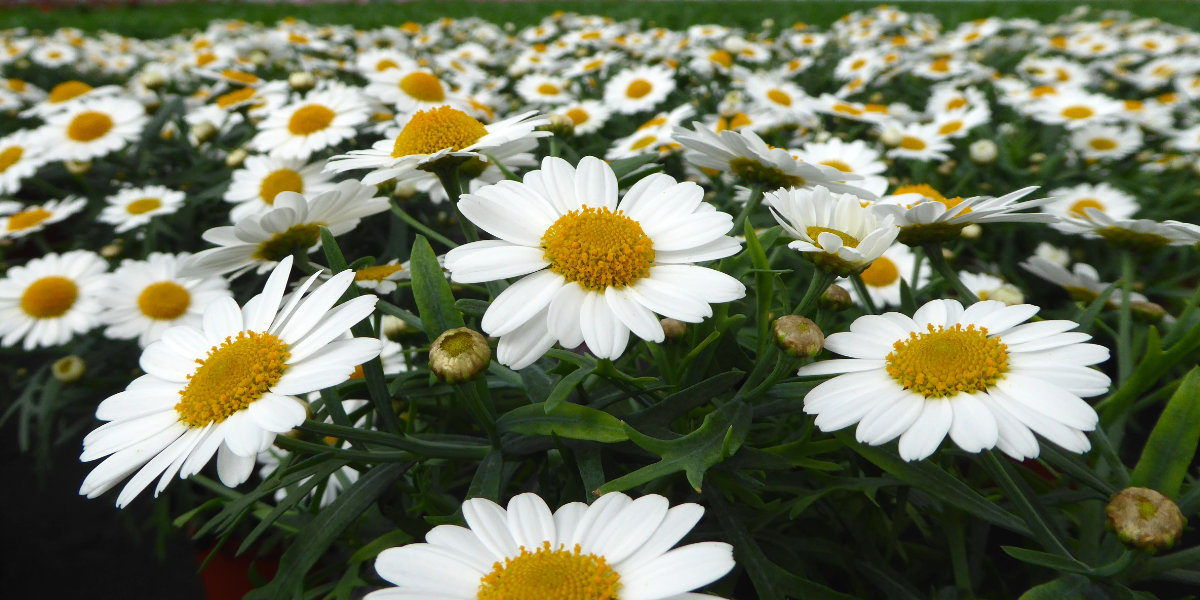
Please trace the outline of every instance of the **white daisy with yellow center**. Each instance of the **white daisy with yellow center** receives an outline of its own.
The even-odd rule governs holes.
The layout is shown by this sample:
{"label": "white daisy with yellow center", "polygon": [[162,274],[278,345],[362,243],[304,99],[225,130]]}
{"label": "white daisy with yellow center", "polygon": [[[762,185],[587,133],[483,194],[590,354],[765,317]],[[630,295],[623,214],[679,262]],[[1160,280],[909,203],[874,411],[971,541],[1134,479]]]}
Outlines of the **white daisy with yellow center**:
{"label": "white daisy with yellow center", "polygon": [[96,419],[109,421],[86,436],[80,460],[86,462],[106,457],[84,480],[79,493],[94,499],[133,474],[117,497],[116,505],[123,508],[156,478],[155,496],[176,476],[184,479],[200,471],[217,453],[217,472],[223,484],[233,487],[249,479],[258,453],[271,446],[276,434],[288,432],[306,419],[306,406],[297,396],[346,382],[357,365],[379,355],[380,341],[372,338],[338,339],[353,325],[370,315],[378,298],[365,295],[334,306],[351,283],[353,272],[344,271],[305,296],[317,276],[311,277],[283,303],[291,265],[290,256],[277,265],[260,293],[240,308],[232,298],[215,299],[205,311],[201,328],[185,326],[170,328],[143,352],[138,365],[146,372],[123,391],[106,399],[97,408]]}
{"label": "white daisy with yellow center", "polygon": [[41,231],[48,225],[59,222],[77,213],[85,207],[87,202],[86,198],[68,197],[60,200],[52,200],[40,205],[28,206],[14,205],[11,213],[0,216],[0,239],[11,238],[20,238]]}
{"label": "white daisy with yellow center", "polygon": [[250,141],[249,146],[277,158],[286,159],[306,160],[314,153],[339,143],[354,136],[357,132],[357,126],[366,122],[370,112],[368,105],[356,89],[337,83],[309,92],[302,100],[277,109],[268,116],[259,127],[259,133]]}
{"label": "white daisy with yellow center", "polygon": [[926,161],[944,161],[948,159],[946,152],[952,151],[954,147],[949,141],[949,136],[941,132],[945,124],[927,123],[902,123],[898,121],[890,121],[880,126],[881,132],[890,132],[896,139],[895,145],[887,153],[888,158],[897,158]]}
{"label": "white daisy with yellow center", "polygon": [[506,509],[488,500],[477,498],[464,501],[461,511],[468,527],[441,524],[428,532],[425,541],[385,550],[376,558],[375,569],[385,579],[397,586],[369,593],[367,600],[402,598],[435,598],[450,600],[716,600],[714,596],[689,592],[718,580],[734,567],[731,545],[721,542],[699,542],[672,549],[703,517],[704,507],[689,503],[670,507],[667,498],[652,494],[634,500],[621,493],[607,493],[590,505],[572,501],[553,512],[539,496],[527,492],[511,499]]}
{"label": "white daisy with yellow center", "polygon": [[65,344],[75,335],[92,329],[97,323],[97,315],[102,309],[97,297],[105,285],[106,262],[93,252],[79,250],[60,254],[50,254],[30,260],[27,264],[10,267],[0,281],[0,345],[11,346],[22,340],[24,350]]}
{"label": "white daisy with yellow center", "polygon": [[144,261],[124,260],[107,281],[108,285],[98,295],[104,309],[97,319],[105,326],[104,336],[114,339],[138,339],[139,345],[144,348],[161,337],[162,333],[169,327],[184,325],[199,327],[205,308],[215,299],[231,296],[227,282],[221,277],[194,279],[178,277],[178,265],[189,255],[185,253],[175,255],[155,252],[148,255]]}
{"label": "white daisy with yellow center", "polygon": [[183,205],[186,195],[182,192],[163,186],[146,186],[123,189],[105,199],[107,204],[98,217],[101,222],[113,224],[117,233],[122,233],[149,223],[155,216],[165,215],[174,213]]}
{"label": "white daisy with yellow center", "polygon": [[[920,264],[914,281],[914,269],[918,268],[913,251],[903,244],[893,244],[866,268],[858,274],[871,300],[876,307],[889,306],[899,306],[901,302],[901,281],[905,282],[912,290],[918,290],[929,282],[929,266],[925,263]],[[865,302],[859,296],[857,289],[850,284],[849,280],[838,280],[838,284],[847,289],[856,304],[865,306]]]}
{"label": "white daisy with yellow center", "polygon": [[47,117],[47,124],[38,131],[48,158],[52,160],[67,160],[84,161],[103,156],[124,148],[141,134],[147,120],[142,105],[135,101],[122,98],[97,98],[78,101],[60,112]]}
{"label": "white daisy with yellow center", "polygon": [[368,84],[364,89],[365,94],[385,104],[393,107],[398,113],[407,114],[444,105],[459,107],[466,103],[465,98],[454,89],[450,83],[429,70],[424,68],[394,68],[368,75]]}
{"label": "white daisy with yellow center", "polygon": [[842,374],[813,388],[804,398],[805,413],[816,415],[815,424],[823,431],[835,431],[857,423],[856,438],[861,442],[878,446],[899,437],[899,456],[908,461],[928,458],[947,436],[966,452],[977,452],[994,447],[1019,460],[1038,457],[1040,449],[1034,432],[1068,451],[1083,453],[1091,447],[1085,432],[1095,429],[1099,416],[1083,398],[1107,393],[1111,381],[1103,372],[1089,367],[1109,359],[1107,347],[1084,343],[1091,336],[1070,330],[1078,324],[1063,320],[1026,321],[1040,310],[1029,304],[1010,306],[998,301],[982,301],[965,308],[957,300],[934,300],[919,308],[912,317],[897,312],[859,317],[848,330],[827,336],[825,348],[848,358],[816,362],[799,369],[800,376]]}
{"label": "white daisy with yellow center", "polygon": [[[1082,184],[1053,190],[1047,194],[1052,200],[1043,207],[1044,211],[1064,219],[1069,217],[1080,218],[1086,217],[1086,209],[1092,209],[1107,213],[1116,219],[1128,219],[1141,207],[1132,195],[1105,182],[1097,184]],[[1067,232],[1077,232],[1079,228],[1060,222],[1050,224],[1056,229]]]}
{"label": "white daisy with yellow center", "polygon": [[612,113],[603,103],[595,100],[585,100],[577,102],[568,103],[555,109],[553,114],[560,114],[570,119],[573,126],[575,135],[586,135],[599,131],[609,119]]}
{"label": "white daisy with yellow center", "polygon": [[1043,123],[1061,125],[1069,129],[1075,129],[1087,125],[1115,120],[1124,110],[1123,103],[1102,95],[1089,93],[1071,88],[1065,88],[1056,94],[1044,96],[1036,102],[1017,107],[1033,118]]}
{"label": "white daisy with yellow center", "polygon": [[515,91],[526,103],[538,105],[558,105],[573,101],[575,96],[570,92],[571,82],[563,78],[534,73],[522,77],[515,86]]}
{"label": "white daisy with yellow center", "polygon": [[27,130],[21,130],[0,138],[0,194],[16,194],[21,188],[22,182],[37,172],[40,167],[48,161],[42,148],[35,135]]}
{"label": "white daisy with yellow center", "polygon": [[787,246],[799,251],[820,268],[840,276],[844,276],[861,272],[877,259],[893,244],[899,231],[893,222],[893,217],[880,215],[874,207],[852,194],[832,194],[824,186],[816,186],[813,190],[795,189],[783,189],[766,193],[764,199],[776,220],[794,240]]}
{"label": "white daisy with yellow center", "polygon": [[1024,201],[1019,200],[1036,190],[1037,186],[1026,187],[1000,197],[978,196],[964,199],[960,197],[947,198],[927,184],[899,186],[892,194],[881,199],[877,206],[882,211],[895,216],[897,225],[902,229],[897,239],[902,243],[912,246],[930,243],[939,243],[957,239],[965,226],[972,223],[1023,222],[1054,223],[1059,217],[1041,212],[1016,212],[1029,208],[1039,207],[1052,202],[1051,197]]}
{"label": "white daisy with yellow center", "polygon": [[847,142],[835,136],[823,142],[809,141],[792,154],[799,159],[807,163],[831,167],[840,171],[863,176],[862,180],[856,181],[854,185],[867,189],[878,197],[887,190],[887,181],[883,174],[887,169],[880,152],[863,140],[854,140]]}
{"label": "white daisy with yellow center", "polygon": [[465,217],[499,239],[474,242],[450,250],[444,263],[456,283],[477,283],[513,277],[522,277],[493,300],[480,323],[484,331],[499,338],[498,361],[518,370],[534,362],[557,342],[570,349],[584,342],[597,357],[615,359],[624,352],[631,332],[645,340],[661,342],[665,335],[655,313],[686,322],[699,322],[712,314],[710,303],[728,302],[745,296],[745,286],[722,272],[690,264],[736,254],[741,245],[727,234],[733,218],[705,204],[700,186],[657,173],[641,179],[618,201],[616,178],[610,166],[595,157],[584,157],[576,169],[560,158],[546,157],[538,170],[527,173],[522,182],[503,181],[462,197],[458,207]]}
{"label": "white daisy with yellow center", "polygon": [[661,65],[643,65],[625,69],[615,75],[604,86],[604,103],[614,111],[623,114],[631,114],[655,109],[675,89],[674,70],[669,67]]}
{"label": "white daisy with yellow center", "polygon": [[333,188],[332,175],[323,172],[325,162],[321,160],[309,163],[303,160],[275,158],[263,155],[248,156],[241,168],[232,172],[230,185],[224,196],[225,201],[235,204],[230,213],[230,221],[237,222],[249,216],[272,210],[276,196],[283,192],[293,192],[305,195],[315,195]]}
{"label": "white daisy with yellow center", "polygon": [[1124,126],[1100,124],[1093,124],[1076,129],[1071,134],[1071,145],[1079,155],[1088,160],[1098,160],[1113,161],[1122,159],[1140,150],[1143,146],[1143,135],[1140,127],[1134,125]]}
{"label": "white daisy with yellow center", "polygon": [[1194,224],[1177,222],[1173,220],[1162,221],[1119,217],[1092,206],[1082,207],[1082,214],[1070,213],[1061,218],[1058,229],[1067,233],[1077,234],[1089,238],[1101,238],[1113,247],[1136,251],[1152,251],[1167,246],[1185,246],[1200,243],[1200,227]]}

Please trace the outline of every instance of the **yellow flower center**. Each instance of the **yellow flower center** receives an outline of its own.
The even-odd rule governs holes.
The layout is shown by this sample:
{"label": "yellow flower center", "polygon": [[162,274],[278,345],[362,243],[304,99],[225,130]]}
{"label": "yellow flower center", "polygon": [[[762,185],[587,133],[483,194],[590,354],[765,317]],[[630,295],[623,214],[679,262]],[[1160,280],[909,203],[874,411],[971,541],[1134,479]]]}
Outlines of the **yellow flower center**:
{"label": "yellow flower center", "polygon": [[143,314],[153,319],[164,320],[173,320],[184,314],[189,306],[191,301],[189,292],[179,284],[169,281],[160,281],[147,286],[138,297],[138,306]]}
{"label": "yellow flower center", "polygon": [[645,96],[651,92],[654,86],[648,81],[644,79],[637,79],[629,83],[626,90],[626,97],[634,99],[639,99]]}
{"label": "yellow flower center", "polygon": [[4,173],[9,168],[21,159],[24,153],[23,147],[14,145],[7,148],[0,152],[0,174]]}
{"label": "yellow flower center", "polygon": [[20,79],[15,78],[11,78],[7,80],[8,86],[12,91],[20,93],[25,91],[27,87],[26,82]]}
{"label": "yellow flower center", "polygon": [[1061,115],[1066,118],[1074,120],[1080,120],[1088,118],[1094,115],[1094,111],[1090,107],[1076,105],[1068,107],[1062,110]]}
{"label": "yellow flower center", "polygon": [[1105,206],[1099,201],[1093,198],[1085,198],[1077,201],[1072,204],[1069,210],[1070,213],[1081,216],[1086,216],[1085,209],[1088,208],[1094,208],[1103,211]]}
{"label": "yellow flower center", "polygon": [[256,92],[254,88],[246,87],[219,96],[216,100],[217,105],[222,108],[226,108],[250,99],[254,97]]}
{"label": "yellow flower center", "polygon": [[817,241],[818,237],[821,233],[830,233],[835,235],[840,238],[846,247],[856,248],[859,243],[858,239],[844,232],[830,228],[815,226],[809,226],[805,232],[815,245],[821,247]]}
{"label": "yellow flower center", "polygon": [[955,110],[963,108],[967,105],[967,100],[962,97],[956,97],[947,102],[946,107],[947,110]]}
{"label": "yellow flower center", "polygon": [[260,81],[258,77],[252,74],[230,69],[222,70],[222,76],[228,79],[242,83],[249,84],[254,84]]}
{"label": "yellow flower center", "polygon": [[771,89],[766,94],[767,98],[772,102],[784,106],[792,106],[792,99],[790,95],[783,91],[778,89]]}
{"label": "yellow flower center", "polygon": [[523,547],[518,557],[505,559],[504,564],[494,563],[493,570],[481,579],[475,600],[615,600],[620,583],[618,574],[607,563],[604,557],[591,554],[582,554],[578,544],[569,552],[562,546],[556,550],[552,550],[549,542],[544,542],[541,548],[532,553]]}
{"label": "yellow flower center", "polygon": [[283,168],[272,172],[263,179],[260,185],[260,197],[267,205],[273,205],[274,200],[279,193],[286,191],[290,192],[303,193],[304,187],[304,181],[300,174],[291,169]]}
{"label": "yellow flower center", "polygon": [[1153,251],[1170,243],[1171,239],[1153,233],[1137,232],[1123,228],[1114,226],[1099,229],[1096,233],[1113,246],[1138,251]]}
{"label": "yellow flower center", "polygon": [[129,203],[126,207],[126,211],[130,214],[137,215],[146,213],[157,209],[162,206],[161,200],[157,198],[142,198]]}
{"label": "yellow flower center", "polygon": [[302,107],[294,112],[288,122],[288,129],[293,135],[306,136],[327,128],[335,117],[335,113],[327,107],[319,104],[313,104]]}
{"label": "yellow flower center", "polygon": [[859,274],[864,284],[868,286],[879,288],[887,287],[897,281],[900,276],[898,267],[893,261],[886,257],[881,256],[874,260],[869,267]]}
{"label": "yellow flower center", "polygon": [[835,112],[855,116],[862,116],[863,111],[851,105],[842,103],[838,103],[831,108]]}
{"label": "yellow flower center", "polygon": [[90,142],[103,136],[109,132],[113,125],[113,121],[107,114],[93,111],[88,111],[79,114],[72,119],[67,131],[68,138],[81,142]]}
{"label": "yellow flower center", "polygon": [[354,281],[381,281],[394,274],[404,269],[401,265],[377,265],[357,270],[354,277]]}
{"label": "yellow flower center", "polygon": [[441,81],[435,76],[427,72],[417,71],[407,75],[400,80],[399,87],[404,93],[418,100],[425,102],[442,102],[445,98],[445,92]]}
{"label": "yellow flower center", "polygon": [[33,227],[54,215],[52,213],[40,207],[36,207],[10,216],[7,227],[8,231],[16,231]]}
{"label": "yellow flower center", "polygon": [[801,177],[789,175],[776,168],[767,166],[755,160],[744,157],[736,157],[729,162],[731,172],[751,183],[760,183],[770,189],[801,187],[805,184],[805,180]]}
{"label": "yellow flower center", "polygon": [[1114,150],[1118,145],[1115,140],[1108,138],[1096,138],[1089,140],[1088,145],[1093,149],[1099,151]]}
{"label": "yellow flower center", "polygon": [[572,108],[566,112],[566,116],[571,119],[571,120],[575,126],[581,125],[590,119],[590,115],[585,110],[578,108]]}
{"label": "yellow flower center", "polygon": [[925,141],[917,137],[905,135],[903,136],[899,145],[902,148],[915,151],[924,150],[927,146]]}
{"label": "yellow flower center", "polygon": [[47,276],[35,281],[26,288],[21,298],[21,307],[24,312],[31,317],[41,319],[54,318],[65,314],[74,304],[78,296],[78,288],[72,280],[61,276]]}
{"label": "yellow flower center", "polygon": [[390,59],[382,59],[376,63],[375,68],[376,72],[381,72],[393,68],[397,68],[400,66],[396,62]]}
{"label": "yellow flower center", "polygon": [[940,135],[950,135],[962,129],[963,125],[962,121],[954,120],[956,121],[949,121],[941,126],[938,131]]}
{"label": "yellow flower center", "polygon": [[729,52],[722,50],[716,50],[709,55],[709,60],[726,68],[730,68],[733,60]]}
{"label": "yellow flower center", "polygon": [[320,238],[320,224],[299,224],[283,232],[275,234],[272,238],[260,244],[252,256],[257,259],[267,261],[278,261],[296,251],[306,250],[316,244]]}
{"label": "yellow flower center", "polygon": [[396,158],[411,155],[429,155],[448,148],[453,151],[458,151],[473,144],[488,133],[483,124],[464,112],[445,106],[441,106],[434,109],[416,112],[395,140],[392,155]]}
{"label": "yellow flower center", "polygon": [[932,71],[942,73],[948,72],[950,69],[949,60],[942,58],[944,59],[939,59],[932,62],[928,68]]}
{"label": "yellow flower center", "polygon": [[217,60],[217,56],[212,53],[204,53],[197,56],[195,60],[197,65],[202,67],[207,65]]}
{"label": "yellow flower center", "polygon": [[818,163],[824,166],[832,167],[842,172],[851,172],[854,170],[846,163],[836,159],[831,159]]}
{"label": "yellow flower center", "polygon": [[538,86],[537,91],[539,94],[551,96],[559,94],[561,91],[559,87],[549,83],[544,83]]}
{"label": "yellow flower center", "polygon": [[588,289],[599,290],[630,285],[647,276],[655,257],[652,240],[645,234],[638,222],[627,217],[620,211],[614,212],[606,207],[598,208],[586,207],[579,211],[572,211],[565,214],[547,229],[541,241],[545,258],[550,264],[551,270]]}
{"label": "yellow flower center", "polygon": [[54,87],[49,94],[48,102],[54,104],[62,103],[77,97],[93,89],[90,85],[79,81],[71,80],[59,84]]}
{"label": "yellow flower center", "polygon": [[658,139],[656,135],[651,134],[643,137],[635,141],[630,147],[631,150],[641,150],[653,144]]}
{"label": "yellow flower center", "polygon": [[218,423],[250,405],[277,383],[287,368],[286,362],[290,355],[287,345],[272,334],[264,332],[242,331],[235,337],[227,337],[222,345],[212,347],[205,358],[195,360],[200,366],[189,376],[187,386],[180,392],[181,400],[174,406],[182,422],[193,428],[199,428],[212,423]]}
{"label": "yellow flower center", "polygon": [[949,328],[929,326],[925,332],[914,332],[906,339],[898,341],[893,345],[893,350],[886,358],[886,370],[891,377],[907,389],[928,398],[944,398],[964,392],[968,393],[987,390],[1008,371],[1008,347],[997,338],[987,338],[987,329],[970,325],[964,328],[959,323]]}

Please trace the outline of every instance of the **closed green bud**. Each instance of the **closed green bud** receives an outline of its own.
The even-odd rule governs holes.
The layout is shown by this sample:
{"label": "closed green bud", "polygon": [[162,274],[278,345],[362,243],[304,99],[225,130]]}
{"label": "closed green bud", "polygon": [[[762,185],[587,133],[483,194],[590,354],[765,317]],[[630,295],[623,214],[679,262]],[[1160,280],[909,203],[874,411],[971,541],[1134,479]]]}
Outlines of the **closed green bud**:
{"label": "closed green bud", "polygon": [[485,370],[491,360],[491,351],[487,340],[478,332],[465,327],[446,330],[433,342],[429,354],[430,368],[438,378],[449,383],[457,383],[469,380]]}
{"label": "closed green bud", "polygon": [[777,346],[786,353],[796,358],[809,358],[814,356],[822,350],[824,342],[824,334],[812,320],[796,315],[786,315],[775,320],[772,325],[773,332]]}
{"label": "closed green bud", "polygon": [[1114,495],[1106,508],[1108,524],[1122,542],[1134,547],[1151,553],[1171,548],[1179,541],[1186,521],[1177,505],[1164,495],[1152,489],[1137,487],[1129,487]]}
{"label": "closed green bud", "polygon": [[847,290],[835,284],[827,287],[820,297],[819,302],[821,307],[829,310],[838,311],[844,310],[852,305],[852,300]]}

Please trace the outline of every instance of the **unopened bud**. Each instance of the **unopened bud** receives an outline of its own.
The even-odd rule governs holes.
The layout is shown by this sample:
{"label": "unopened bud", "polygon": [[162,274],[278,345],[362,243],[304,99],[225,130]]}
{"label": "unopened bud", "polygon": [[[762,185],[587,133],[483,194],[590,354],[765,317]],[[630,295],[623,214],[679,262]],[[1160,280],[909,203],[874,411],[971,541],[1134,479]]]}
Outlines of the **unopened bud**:
{"label": "unopened bud", "polygon": [[1131,486],[1113,496],[1106,508],[1108,524],[1122,542],[1150,553],[1170,548],[1178,542],[1186,521],[1177,505],[1164,495],[1152,489]]}
{"label": "unopened bud", "polygon": [[568,116],[561,114],[551,114],[548,118],[549,123],[542,128],[550,132],[559,137],[569,137],[574,135],[574,121]]}
{"label": "unopened bud", "polygon": [[485,370],[491,359],[491,351],[487,341],[480,333],[466,327],[446,330],[433,343],[429,352],[429,367],[438,378],[449,383],[457,383],[469,380]]}
{"label": "unopened bud", "polygon": [[953,173],[955,168],[957,165],[956,161],[951,159],[944,162],[937,167],[938,172],[943,175],[949,175]]}
{"label": "unopened bud", "polygon": [[311,89],[316,85],[316,80],[312,73],[305,72],[292,72],[288,78],[288,83],[291,88],[298,91],[306,91]]}
{"label": "unopened bud", "polygon": [[1024,303],[1024,296],[1020,289],[1009,283],[1005,283],[983,294],[980,294],[980,300],[993,300],[1002,302],[1010,307]]}
{"label": "unopened bud", "polygon": [[83,161],[71,160],[65,160],[64,164],[68,172],[74,175],[83,175],[89,172],[92,167],[92,162],[84,160]]}
{"label": "unopened bud", "polygon": [[982,233],[982,226],[972,223],[963,227],[963,228],[960,232],[960,237],[973,240],[979,238]]}
{"label": "unopened bud", "polygon": [[880,140],[885,146],[892,147],[899,146],[903,140],[903,135],[901,131],[892,127],[887,127],[880,133]]}
{"label": "unopened bud", "polygon": [[1034,163],[1040,163],[1046,159],[1046,154],[1039,152],[1035,152],[1028,157],[1029,162]]}
{"label": "unopened bud", "polygon": [[682,338],[687,333],[687,324],[682,321],[670,318],[664,318],[659,321],[667,340],[674,340]]}
{"label": "unopened bud", "polygon": [[412,197],[417,193],[418,189],[413,185],[405,183],[396,183],[392,191],[392,197],[399,199],[404,199]]}
{"label": "unopened bud", "polygon": [[207,121],[203,121],[190,128],[191,132],[197,143],[198,144],[202,144],[212,139],[218,132],[216,126]]}
{"label": "unopened bud", "polygon": [[248,156],[248,152],[242,148],[237,148],[228,154],[225,159],[225,164],[231,168],[237,168],[241,166]]}
{"label": "unopened bud", "polygon": [[1165,308],[1156,303],[1147,301],[1132,301],[1130,305],[1133,316],[1143,322],[1152,324],[1160,322],[1165,315]]}
{"label": "unopened bud", "polygon": [[119,255],[123,251],[123,247],[119,240],[101,247],[99,252],[102,257],[107,258],[113,258]]}
{"label": "unopened bud", "polygon": [[852,304],[852,299],[847,290],[835,284],[827,287],[818,300],[821,307],[833,311],[841,311],[849,308]]}
{"label": "unopened bud", "polygon": [[969,149],[969,156],[972,161],[981,164],[988,164],[992,162],[997,158],[998,150],[997,146],[992,140],[984,139],[970,144]]}
{"label": "unopened bud", "polygon": [[85,372],[86,368],[86,363],[81,357],[74,355],[69,355],[54,362],[51,369],[53,375],[56,380],[63,383],[70,383],[79,380]]}
{"label": "unopened bud", "polygon": [[248,57],[252,64],[257,66],[261,66],[267,63],[269,59],[268,54],[262,50],[255,50],[250,53]]}
{"label": "unopened bud", "polygon": [[823,348],[824,336],[819,327],[811,320],[797,315],[786,315],[775,320],[772,325],[773,332],[777,346],[786,353],[796,358],[807,358],[815,356]]}
{"label": "unopened bud", "polygon": [[151,90],[156,90],[162,88],[167,82],[167,81],[163,74],[157,71],[146,71],[141,74],[138,79],[138,82],[144,87]]}
{"label": "unopened bud", "polygon": [[409,329],[408,324],[400,318],[393,315],[383,315],[381,322],[381,329],[385,337],[393,341],[399,341]]}

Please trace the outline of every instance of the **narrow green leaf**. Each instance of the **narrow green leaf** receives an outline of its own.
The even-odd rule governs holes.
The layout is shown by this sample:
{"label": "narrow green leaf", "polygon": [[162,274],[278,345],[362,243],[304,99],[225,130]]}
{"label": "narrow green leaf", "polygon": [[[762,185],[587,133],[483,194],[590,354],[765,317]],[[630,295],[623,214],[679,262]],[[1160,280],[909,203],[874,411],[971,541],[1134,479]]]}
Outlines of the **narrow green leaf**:
{"label": "narrow green leaf", "polygon": [[467,315],[475,317],[482,317],[490,304],[486,301],[477,299],[464,298],[456,301],[454,305],[458,310]]}
{"label": "narrow green leaf", "polygon": [[1052,569],[1060,572],[1084,574],[1090,573],[1091,569],[1085,564],[1076,560],[1053,554],[1011,546],[1001,546],[1002,551],[1020,561],[1027,563]]}
{"label": "narrow green leaf", "polygon": [[275,506],[255,527],[243,540],[236,552],[239,556],[252,546],[259,537],[268,530],[271,525],[284,514],[294,508],[307,497],[310,492],[320,484],[327,481],[330,476],[345,465],[347,461],[334,458],[322,463],[313,476],[301,481],[293,488],[288,490],[286,497]]}
{"label": "narrow green leaf", "polygon": [[1093,598],[1098,592],[1087,578],[1077,574],[1073,574],[1033,587],[1020,596],[1019,600],[1059,600]]}
{"label": "narrow green leaf", "polygon": [[498,417],[496,424],[500,433],[516,433],[526,435],[556,435],[563,438],[612,443],[628,440],[624,423],[608,413],[577,404],[563,403],[551,411],[547,411],[543,403],[520,406]]}
{"label": "narrow green leaf", "polygon": [[1132,485],[1151,488],[1173,499],[1179,499],[1182,484],[1190,466],[1195,459],[1200,438],[1200,367],[1195,367],[1184,377],[1176,391],[1168,402],[1146,443],[1141,456],[1132,474]]}
{"label": "narrow green leaf", "polygon": [[335,274],[342,272],[348,268],[346,261],[342,252],[334,237],[329,229],[325,227],[321,227],[320,232],[322,244],[322,249],[326,257],[330,270]]}
{"label": "narrow green leaf", "polygon": [[653,153],[647,153],[613,161],[609,164],[618,180],[633,172],[643,166],[658,160],[657,154]]}
{"label": "narrow green leaf", "polygon": [[433,341],[443,332],[449,329],[465,326],[461,313],[455,307],[455,300],[441,266],[427,240],[418,234],[414,243],[410,260],[413,284],[412,289],[420,317],[429,340]]}
{"label": "narrow green leaf", "polygon": [[480,463],[467,492],[466,498],[485,498],[499,503],[502,484],[503,468],[503,454],[498,448],[492,448]]}
{"label": "narrow green leaf", "polygon": [[631,416],[628,421],[643,430],[669,426],[671,422],[695,408],[711,403],[713,399],[736,384],[744,375],[743,371],[733,370],[711,377],[668,396],[658,403]]}
{"label": "narrow green leaf", "polygon": [[592,373],[593,369],[589,369],[585,367],[580,367],[562,378],[555,386],[547,398],[544,404],[545,413],[549,414],[561,405],[569,394],[572,393],[577,386],[582,383],[585,378]]}

